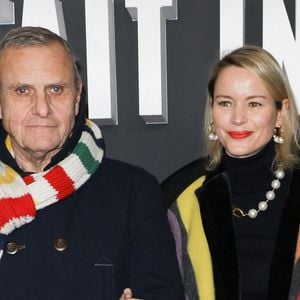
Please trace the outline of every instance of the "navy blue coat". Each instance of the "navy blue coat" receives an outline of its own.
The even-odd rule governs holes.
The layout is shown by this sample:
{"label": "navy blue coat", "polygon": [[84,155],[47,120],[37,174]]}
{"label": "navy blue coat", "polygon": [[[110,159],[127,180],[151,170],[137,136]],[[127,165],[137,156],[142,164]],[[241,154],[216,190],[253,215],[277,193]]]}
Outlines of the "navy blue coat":
{"label": "navy blue coat", "polygon": [[[124,288],[131,287],[136,298],[169,300],[184,299],[176,258],[173,240],[171,236],[162,204],[160,189],[156,179],[141,169],[117,161],[104,158],[100,167],[87,183],[74,194],[59,203],[38,211],[36,220],[16,230],[8,236],[7,242],[15,242],[20,248],[14,255],[5,252],[0,262],[0,299],[7,300],[26,299],[30,300],[83,299],[102,300],[119,299]],[[67,246],[59,248],[55,243],[59,239]]]}

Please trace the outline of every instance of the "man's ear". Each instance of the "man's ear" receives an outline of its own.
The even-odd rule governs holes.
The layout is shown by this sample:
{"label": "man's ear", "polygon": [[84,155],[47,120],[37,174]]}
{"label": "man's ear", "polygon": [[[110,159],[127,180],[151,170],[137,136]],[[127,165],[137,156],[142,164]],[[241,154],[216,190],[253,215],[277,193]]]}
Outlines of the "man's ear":
{"label": "man's ear", "polygon": [[76,90],[75,107],[75,115],[76,117],[79,112],[80,102],[82,92],[82,88],[83,86],[82,81],[79,81],[77,84]]}
{"label": "man's ear", "polygon": [[0,119],[2,119],[2,109],[1,98],[0,101]]}

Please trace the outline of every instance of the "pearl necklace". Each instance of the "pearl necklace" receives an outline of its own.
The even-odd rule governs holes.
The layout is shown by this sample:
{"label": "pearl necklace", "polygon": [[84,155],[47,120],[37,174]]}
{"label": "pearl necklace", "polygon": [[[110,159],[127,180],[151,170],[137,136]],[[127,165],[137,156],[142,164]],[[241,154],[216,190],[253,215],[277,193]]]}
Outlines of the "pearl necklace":
{"label": "pearl necklace", "polygon": [[242,209],[237,207],[233,207],[233,211],[232,211],[234,216],[240,218],[246,216],[247,216],[252,219],[257,217],[258,213],[261,211],[266,211],[268,208],[268,202],[274,200],[275,196],[275,190],[279,189],[281,185],[280,180],[284,178],[285,174],[285,172],[281,169],[277,169],[274,173],[276,178],[271,183],[272,190],[266,192],[266,200],[264,201],[260,201],[258,204],[258,209],[251,208],[248,212],[249,213],[245,213]]}

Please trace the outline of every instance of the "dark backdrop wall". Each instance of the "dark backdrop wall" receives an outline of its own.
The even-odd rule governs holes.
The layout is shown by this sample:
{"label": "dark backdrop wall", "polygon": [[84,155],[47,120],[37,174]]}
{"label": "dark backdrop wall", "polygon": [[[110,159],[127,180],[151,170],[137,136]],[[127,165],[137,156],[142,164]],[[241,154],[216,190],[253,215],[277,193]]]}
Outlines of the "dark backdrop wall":
{"label": "dark backdrop wall", "polygon": [[[146,125],[143,119],[139,116],[138,105],[138,64],[137,41],[137,23],[133,22],[125,6],[125,0],[115,0],[115,26],[118,108],[119,120],[118,125],[101,126],[106,144],[107,156],[120,159],[143,167],[162,180],[182,166],[201,156],[203,152],[202,133],[204,105],[205,104],[207,76],[211,65],[219,56],[220,1],[227,0],[178,0],[178,20],[167,21],[166,29],[167,35],[168,110],[169,114],[168,124],[154,125]],[[85,15],[84,0],[62,0],[63,10],[68,39],[77,55],[81,58],[82,76],[86,83]],[[262,45],[262,0],[244,0],[245,10],[245,43]],[[0,25],[0,38],[12,27],[21,25],[22,18],[23,0],[14,0],[16,20],[15,25]],[[284,1],[288,12],[291,23],[294,27],[295,19],[295,0]]]}

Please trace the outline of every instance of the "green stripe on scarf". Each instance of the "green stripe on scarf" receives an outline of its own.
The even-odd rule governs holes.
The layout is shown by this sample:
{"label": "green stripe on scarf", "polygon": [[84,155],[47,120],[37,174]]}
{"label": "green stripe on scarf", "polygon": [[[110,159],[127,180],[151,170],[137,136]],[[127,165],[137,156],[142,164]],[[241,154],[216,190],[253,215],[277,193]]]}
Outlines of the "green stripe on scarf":
{"label": "green stripe on scarf", "polygon": [[[82,143],[78,143],[74,149],[73,153],[77,155],[80,159],[85,168],[87,169],[88,173],[88,174],[92,174],[96,170],[99,165],[99,162],[95,160],[86,144]],[[82,155],[83,152],[86,155]]]}

